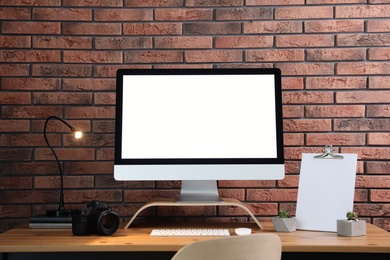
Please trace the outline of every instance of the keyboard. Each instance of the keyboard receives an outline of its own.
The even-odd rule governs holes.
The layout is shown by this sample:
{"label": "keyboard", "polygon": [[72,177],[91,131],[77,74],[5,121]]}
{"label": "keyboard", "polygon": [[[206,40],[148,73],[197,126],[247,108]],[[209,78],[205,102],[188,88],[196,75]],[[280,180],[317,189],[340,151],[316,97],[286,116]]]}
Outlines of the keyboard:
{"label": "keyboard", "polygon": [[156,237],[163,237],[174,236],[185,237],[204,236],[230,236],[229,230],[227,229],[153,229],[150,235]]}

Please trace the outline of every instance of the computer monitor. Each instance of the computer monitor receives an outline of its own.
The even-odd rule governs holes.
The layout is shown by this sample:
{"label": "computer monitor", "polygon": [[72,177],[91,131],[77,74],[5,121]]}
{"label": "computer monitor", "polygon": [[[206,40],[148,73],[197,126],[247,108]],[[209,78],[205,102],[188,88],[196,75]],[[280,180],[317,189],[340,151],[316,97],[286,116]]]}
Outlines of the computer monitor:
{"label": "computer monitor", "polygon": [[172,180],[181,180],[182,184],[180,200],[202,202],[220,200],[217,188],[217,180],[278,180],[284,178],[284,166],[281,89],[281,73],[279,69],[269,69],[252,68],[248,69],[119,69],[117,73],[114,179],[123,181],[151,180],[155,181]]}

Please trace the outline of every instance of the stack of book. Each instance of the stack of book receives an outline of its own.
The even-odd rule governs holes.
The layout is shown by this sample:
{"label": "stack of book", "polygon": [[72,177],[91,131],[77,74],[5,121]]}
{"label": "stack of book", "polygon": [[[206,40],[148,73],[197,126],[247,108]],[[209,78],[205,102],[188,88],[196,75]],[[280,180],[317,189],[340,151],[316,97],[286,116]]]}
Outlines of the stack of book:
{"label": "stack of book", "polygon": [[72,217],[70,216],[54,216],[40,215],[30,217],[29,228],[51,228],[49,229],[58,228],[72,228]]}

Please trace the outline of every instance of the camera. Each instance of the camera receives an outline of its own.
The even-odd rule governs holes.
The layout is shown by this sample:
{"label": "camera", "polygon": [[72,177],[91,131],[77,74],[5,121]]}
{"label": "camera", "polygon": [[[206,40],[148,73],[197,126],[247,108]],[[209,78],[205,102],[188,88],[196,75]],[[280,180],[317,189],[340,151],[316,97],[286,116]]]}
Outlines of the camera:
{"label": "camera", "polygon": [[119,218],[116,213],[109,208],[105,202],[95,200],[88,203],[86,208],[79,210],[73,212],[72,217],[72,233],[75,235],[85,235],[92,234],[107,235],[111,235],[116,232],[119,226]]}

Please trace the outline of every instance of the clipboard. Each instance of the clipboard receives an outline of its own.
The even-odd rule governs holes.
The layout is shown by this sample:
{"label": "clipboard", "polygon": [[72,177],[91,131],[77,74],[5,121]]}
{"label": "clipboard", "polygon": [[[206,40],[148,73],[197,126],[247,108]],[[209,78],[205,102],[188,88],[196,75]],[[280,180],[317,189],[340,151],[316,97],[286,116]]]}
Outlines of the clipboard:
{"label": "clipboard", "polygon": [[326,145],[324,154],[319,154],[303,153],[302,158],[299,183],[296,213],[296,228],[303,230],[320,231],[337,232],[337,219],[345,219],[347,211],[352,211],[353,207],[357,164],[357,154],[351,154],[335,155],[331,145]]}

